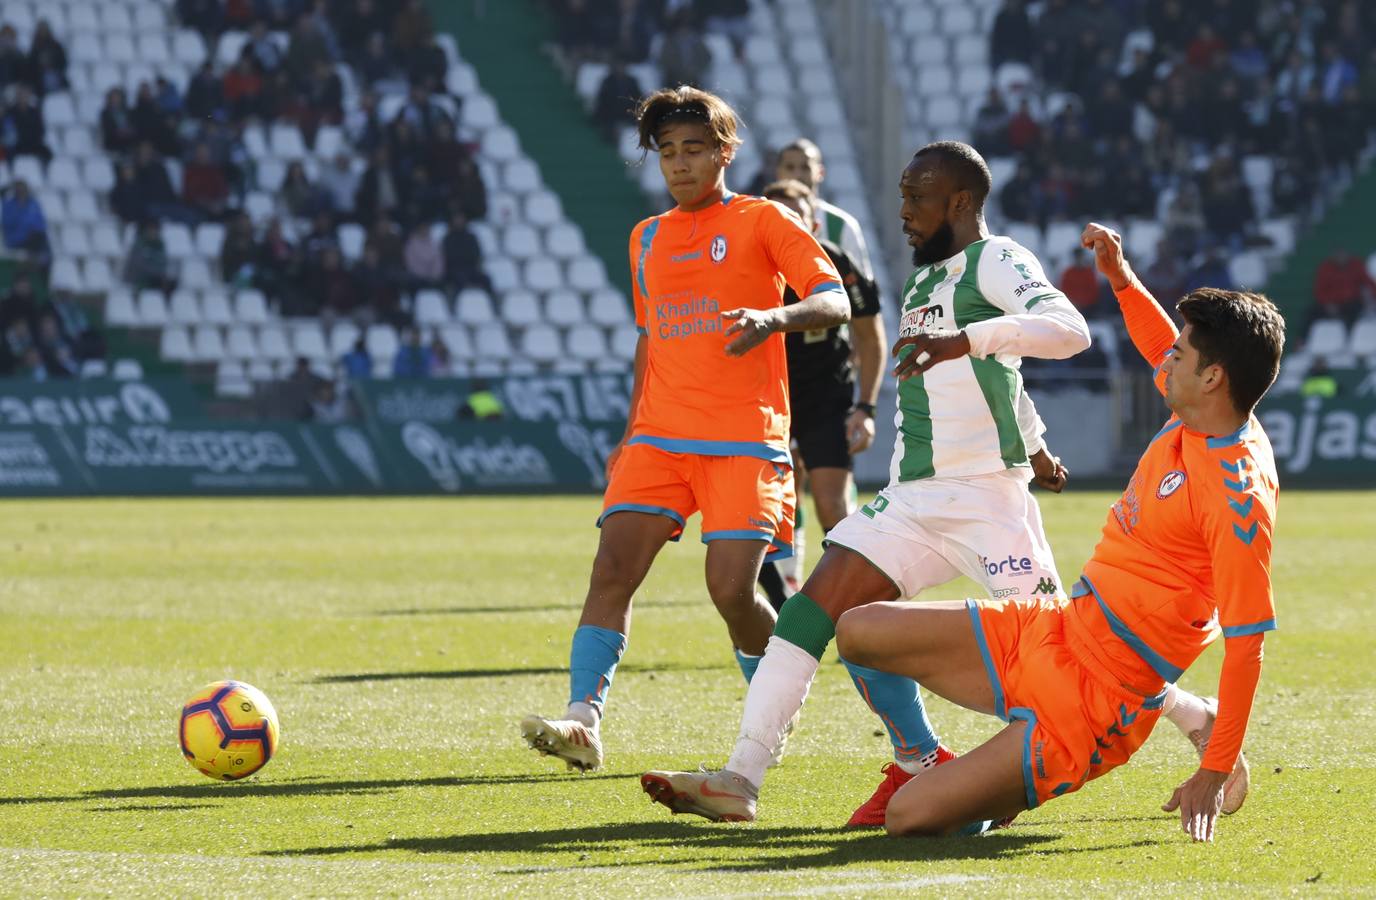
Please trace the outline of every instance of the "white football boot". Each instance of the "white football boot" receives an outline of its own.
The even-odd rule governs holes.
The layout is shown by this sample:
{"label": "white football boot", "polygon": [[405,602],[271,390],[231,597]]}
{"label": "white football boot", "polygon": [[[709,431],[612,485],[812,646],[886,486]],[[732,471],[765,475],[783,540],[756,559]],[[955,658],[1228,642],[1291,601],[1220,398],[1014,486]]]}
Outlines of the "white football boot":
{"label": "white football boot", "polygon": [[698,815],[716,822],[742,821],[749,822],[755,820],[758,790],[741,776],[727,770],[715,771],[703,771],[696,772],[651,771],[641,777],[641,786],[652,800],[669,808],[674,814],[685,813]]}
{"label": "white football boot", "polygon": [[552,720],[536,715],[529,715],[521,720],[520,726],[522,735],[530,747],[543,755],[554,756],[566,762],[569,768],[585,772],[593,771],[599,768],[603,761],[603,751],[597,728],[572,719]]}

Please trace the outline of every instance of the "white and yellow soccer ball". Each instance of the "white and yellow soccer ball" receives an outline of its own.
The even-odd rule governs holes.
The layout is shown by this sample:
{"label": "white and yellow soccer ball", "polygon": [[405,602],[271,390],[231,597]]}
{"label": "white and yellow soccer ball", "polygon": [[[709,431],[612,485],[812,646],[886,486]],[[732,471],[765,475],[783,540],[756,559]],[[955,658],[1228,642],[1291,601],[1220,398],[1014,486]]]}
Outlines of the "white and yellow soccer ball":
{"label": "white and yellow soccer ball", "polygon": [[279,732],[278,718],[272,703],[260,690],[242,682],[223,680],[206,685],[190,697],[183,706],[179,724],[179,740],[183,754],[193,767],[207,776],[219,780],[235,780],[253,774],[269,761],[276,751]]}

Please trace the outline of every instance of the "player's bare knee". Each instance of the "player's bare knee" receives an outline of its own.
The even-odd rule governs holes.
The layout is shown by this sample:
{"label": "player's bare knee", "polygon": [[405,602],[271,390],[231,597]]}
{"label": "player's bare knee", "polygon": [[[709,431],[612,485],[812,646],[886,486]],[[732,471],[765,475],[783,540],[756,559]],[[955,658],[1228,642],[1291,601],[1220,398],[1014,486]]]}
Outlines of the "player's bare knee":
{"label": "player's bare knee", "polygon": [[595,557],[590,578],[590,591],[601,594],[616,593],[625,590],[636,582],[641,574],[634,556],[623,549],[604,542],[599,548]]}
{"label": "player's bare knee", "polygon": [[923,837],[940,836],[953,830],[949,824],[932,815],[931,811],[911,804],[901,805],[891,804],[886,812],[885,829],[888,835],[894,837]]}
{"label": "player's bare knee", "polygon": [[837,650],[843,659],[861,666],[868,666],[870,657],[867,636],[872,626],[873,610],[861,605],[842,613],[836,623],[836,634],[835,638]]}

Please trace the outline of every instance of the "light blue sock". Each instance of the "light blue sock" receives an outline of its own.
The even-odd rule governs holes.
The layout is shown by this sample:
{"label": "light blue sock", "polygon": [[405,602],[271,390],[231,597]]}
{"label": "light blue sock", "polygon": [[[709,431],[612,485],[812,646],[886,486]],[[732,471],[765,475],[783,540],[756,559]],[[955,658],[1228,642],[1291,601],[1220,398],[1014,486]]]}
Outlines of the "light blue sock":
{"label": "light blue sock", "polygon": [[570,657],[570,703],[581,702],[593,707],[601,714],[616,667],[627,645],[626,635],[596,626],[583,625],[576,628],[572,641]]}
{"label": "light blue sock", "polygon": [[927,717],[917,683],[909,678],[857,665],[842,659],[863,699],[881,719],[888,731],[895,753],[895,758],[901,761],[916,760],[936,750],[939,742]]}
{"label": "light blue sock", "polygon": [[976,836],[985,833],[990,830],[993,824],[992,820],[980,820],[968,824],[955,834],[966,836]]}
{"label": "light blue sock", "polygon": [[748,685],[753,678],[763,656],[754,656],[745,654],[738,649],[734,651],[738,664]]}

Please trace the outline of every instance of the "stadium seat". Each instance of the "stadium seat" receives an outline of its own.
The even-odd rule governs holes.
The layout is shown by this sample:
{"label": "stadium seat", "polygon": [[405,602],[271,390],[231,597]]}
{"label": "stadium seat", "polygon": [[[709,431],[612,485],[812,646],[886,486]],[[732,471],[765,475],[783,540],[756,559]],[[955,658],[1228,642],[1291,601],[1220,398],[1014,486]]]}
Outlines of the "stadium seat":
{"label": "stadium seat", "polygon": [[367,238],[367,232],[363,226],[353,223],[345,223],[338,226],[337,233],[341,254],[346,260],[352,262],[357,260],[361,257]]}
{"label": "stadium seat", "polygon": [[204,294],[202,298],[202,308],[204,319],[207,323],[223,325],[227,325],[235,322],[228,295],[221,290],[212,290]]}
{"label": "stadium seat", "polygon": [[101,192],[107,192],[113,187],[115,179],[112,165],[108,159],[99,157],[86,160],[82,167],[83,182],[89,189]]}
{"label": "stadium seat", "polygon": [[951,96],[939,96],[931,99],[926,105],[926,119],[929,126],[938,130],[954,129],[962,124],[963,113],[960,102]]}
{"label": "stadium seat", "polygon": [[126,33],[112,33],[106,35],[103,44],[103,51],[102,58],[108,61],[127,65],[139,61],[131,37]]}
{"label": "stadium seat", "polygon": [[487,256],[484,263],[484,269],[495,291],[500,292],[511,290],[521,286],[522,278],[520,270],[516,262],[504,256]]}
{"label": "stadium seat", "polygon": [[368,326],[365,336],[365,346],[369,355],[373,358],[376,369],[390,368],[392,359],[394,358],[399,347],[399,339],[395,328],[386,324],[373,324]]}
{"label": "stadium seat", "polygon": [[166,29],[167,23],[163,8],[159,3],[148,0],[148,2],[137,2],[133,4],[132,12],[135,29],[140,32],[148,32]]}
{"label": "stadium seat", "polygon": [[207,290],[216,286],[218,282],[213,276],[208,262],[200,257],[192,257],[184,260],[180,268],[180,286],[200,290]]}
{"label": "stadium seat", "polygon": [[543,305],[544,310],[543,319],[551,324],[567,327],[586,323],[588,319],[586,305],[581,295],[571,290],[558,290],[548,294]]}
{"label": "stadium seat", "polygon": [[508,360],[512,355],[512,350],[505,325],[493,322],[478,327],[474,332],[473,339],[477,357],[486,360]]}
{"label": "stadium seat", "polygon": [[530,259],[525,265],[524,276],[524,284],[530,289],[540,292],[548,292],[564,286],[565,282],[561,266],[557,261],[546,258]]}
{"label": "stadium seat", "polygon": [[950,69],[943,66],[930,66],[925,68],[915,84],[918,94],[927,98],[947,95],[953,92],[955,84],[954,75]]}
{"label": "stadium seat", "polygon": [[605,288],[592,292],[589,305],[589,316],[595,324],[608,327],[623,325],[632,322],[632,317],[630,307],[620,292],[612,288]]}
{"label": "stadium seat", "polygon": [[156,32],[147,32],[138,34],[135,40],[136,52],[140,60],[147,64],[164,71],[174,64],[167,38],[164,34]]}
{"label": "stadium seat", "polygon": [[1254,251],[1246,251],[1232,256],[1228,262],[1229,275],[1234,284],[1243,290],[1259,291],[1264,288],[1268,278],[1268,270],[1264,259],[1261,254]]}
{"label": "stadium seat", "polygon": [[519,376],[533,376],[541,373],[541,365],[530,359],[517,357],[509,359],[502,365],[506,375]]}
{"label": "stadium seat", "polygon": [[1272,242],[1275,252],[1280,255],[1287,255],[1294,249],[1296,240],[1294,219],[1289,217],[1273,217],[1261,222],[1259,226],[1260,231]]}
{"label": "stadium seat", "polygon": [[294,356],[306,358],[312,360],[330,360],[333,355],[328,348],[324,331],[318,320],[307,320],[298,324],[291,332],[291,350]]}
{"label": "stadium seat", "polygon": [[1082,225],[1077,222],[1062,221],[1049,224],[1046,230],[1043,251],[1044,256],[1043,263],[1049,269],[1054,267],[1058,275],[1060,268],[1068,263],[1073,251],[1081,247],[1080,238],[1083,231]]}
{"label": "stadium seat", "polygon": [[461,113],[461,124],[468,129],[479,133],[500,124],[500,118],[495,102],[486,94],[478,89],[466,96]]}
{"label": "stadium seat", "polygon": [[268,322],[270,317],[267,307],[265,296],[258,290],[240,290],[235,296],[235,317],[236,321],[247,324],[262,324]]}
{"label": "stadium seat", "polygon": [[451,93],[459,97],[465,97],[479,90],[476,74],[472,67],[466,64],[450,67],[446,74],[446,86]]}
{"label": "stadium seat", "polygon": [[1305,347],[1306,351],[1312,356],[1336,356],[1348,350],[1348,338],[1347,327],[1342,321],[1334,319],[1321,319],[1314,322],[1309,332]]}
{"label": "stadium seat", "polygon": [[545,245],[551,256],[561,260],[566,260],[577,258],[586,252],[586,248],[581,231],[577,226],[566,223],[561,223],[553,226],[546,232]]}
{"label": "stadium seat", "polygon": [[[539,226],[548,226],[556,224],[563,218],[563,212],[557,196],[553,192],[546,190],[537,190],[527,195],[524,206],[525,217],[531,224]],[[646,168],[656,168],[655,176],[660,177],[656,166]]]}
{"label": "stadium seat", "polygon": [[621,326],[612,330],[610,344],[611,351],[617,358],[628,361],[634,361],[637,346],[639,341],[639,332],[632,326]]}
{"label": "stadium seat", "polygon": [[515,159],[504,164],[501,184],[503,189],[514,194],[525,194],[542,189],[542,183],[538,168],[529,159]]}
{"label": "stadium seat", "polygon": [[987,96],[990,88],[993,84],[993,77],[988,68],[983,66],[960,67],[956,79],[956,92],[964,97],[969,98],[972,103],[977,103]]}
{"label": "stadium seat", "polygon": [[258,351],[259,358],[275,361],[291,361],[294,357],[288,339],[286,329],[279,325],[273,324],[265,324],[259,328],[257,335]]}
{"label": "stadium seat", "polygon": [[1347,353],[1365,362],[1368,367],[1376,366],[1376,317],[1368,316],[1355,323],[1350,336],[1350,341]]}
{"label": "stadium seat", "polygon": [[933,32],[936,27],[936,20],[935,11],[931,8],[918,3],[908,3],[901,6],[902,12],[900,23],[901,32],[909,38],[915,38],[927,35]]}
{"label": "stadium seat", "polygon": [[200,299],[194,292],[183,289],[177,289],[171,296],[169,307],[169,322],[176,324],[192,325],[202,322],[203,318]]}
{"label": "stadium seat", "polygon": [[159,356],[164,360],[177,362],[192,361],[194,357],[190,334],[185,326],[169,326],[162,330],[159,340]]}
{"label": "stadium seat", "polygon": [[246,195],[243,209],[249,216],[254,225],[260,227],[266,224],[274,216],[275,208],[272,198],[267,194],[260,191],[252,191]]}
{"label": "stadium seat", "polygon": [[591,110],[603,81],[610,70],[610,66],[606,63],[593,61],[585,61],[579,65],[574,78],[574,86],[576,92],[582,100],[586,109]]}
{"label": "stadium seat", "polygon": [[[499,126],[487,130],[482,137],[481,152],[484,157],[495,162],[515,161],[521,158],[521,151],[518,139],[514,130],[506,126]],[[538,183],[539,176],[537,171],[535,177]]]}
{"label": "stadium seat", "polygon": [[840,129],[848,127],[844,111],[839,103],[835,100],[827,99],[808,104],[805,110],[805,116],[810,124],[817,129]]}
{"label": "stadium seat", "polygon": [[355,344],[362,335],[361,329],[354,323],[348,320],[336,322],[332,327],[329,338],[329,351],[332,358],[338,359],[352,350]]}
{"label": "stadium seat", "polygon": [[100,221],[103,217],[93,192],[85,189],[72,190],[68,195],[67,214],[68,221],[81,223],[94,224]]}
{"label": "stadium seat", "polygon": [[192,332],[190,361],[197,362],[217,362],[226,356],[226,350],[221,332],[218,327],[209,325],[201,325],[195,327]]}
{"label": "stadium seat", "polygon": [[79,224],[70,224],[63,226],[50,228],[50,232],[54,232],[56,251],[59,255],[71,258],[79,259],[90,254],[92,250],[89,235],[86,228]]}
{"label": "stadium seat", "polygon": [[607,342],[601,329],[590,325],[581,325],[568,330],[568,353],[576,359],[595,361],[603,358],[608,354]]}
{"label": "stadium seat", "polygon": [[116,226],[108,221],[95,224],[91,231],[91,244],[93,253],[109,258],[122,259],[126,252]]}
{"label": "stadium seat", "polygon": [[117,283],[108,261],[102,257],[93,257],[85,259],[82,265],[83,276],[81,290],[89,293],[102,294],[110,290]]}
{"label": "stadium seat", "polygon": [[106,324],[114,326],[132,326],[138,324],[138,314],[133,295],[126,290],[115,290],[106,295],[104,311],[104,316]]}
{"label": "stadium seat", "polygon": [[261,125],[250,123],[245,126],[242,132],[242,138],[244,146],[251,158],[257,161],[271,156],[267,138]]}
{"label": "stadium seat", "polygon": [[1049,264],[1043,256],[1043,245],[1041,231],[1037,226],[1027,223],[1007,222],[1003,230],[1005,235],[1015,241],[1041,260],[1045,266]]}
{"label": "stadium seat", "polygon": [[176,222],[164,222],[161,227],[162,237],[167,255],[171,260],[180,261],[195,255],[195,251],[190,230],[186,225]]}
{"label": "stadium seat", "polygon": [[1133,259],[1145,261],[1155,261],[1160,243],[1165,234],[1164,227],[1156,219],[1130,219],[1124,236],[1126,253]]}
{"label": "stadium seat", "polygon": [[543,319],[538,299],[535,294],[528,290],[519,290],[506,293],[502,297],[500,306],[502,320],[509,325],[519,327],[527,327],[540,323]]}
{"label": "stadium seat", "polygon": [[195,240],[196,252],[202,257],[209,259],[218,260],[221,252],[225,235],[225,226],[219,223],[210,222],[199,225],[195,233]]}
{"label": "stadium seat", "polygon": [[580,375],[587,374],[589,370],[589,363],[583,360],[564,356],[554,361],[548,370],[555,374],[564,375]]}
{"label": "stadium seat", "polygon": [[138,322],[145,327],[161,327],[167,323],[169,315],[165,296],[161,291],[149,289],[139,291],[137,302],[137,311]]}
{"label": "stadium seat", "polygon": [[473,326],[496,322],[496,316],[493,310],[491,299],[487,293],[479,289],[469,288],[460,291],[456,298],[455,311],[455,320],[461,323]]}
{"label": "stadium seat", "polygon": [[173,38],[172,48],[173,56],[178,62],[186,66],[196,68],[207,58],[207,52],[203,39],[199,33],[186,29],[178,29]]}
{"label": "stadium seat", "polygon": [[111,377],[117,380],[125,381],[142,380],[144,376],[142,364],[137,359],[129,358],[119,358],[114,361],[111,371]]}
{"label": "stadium seat", "polygon": [[246,375],[251,382],[260,384],[277,380],[277,372],[273,363],[265,359],[257,359],[249,362],[246,367]]}
{"label": "stadium seat", "polygon": [[765,64],[755,69],[754,87],[755,93],[765,99],[756,105],[756,119],[775,111],[788,112],[787,99],[793,94],[794,80],[788,68],[781,62]]}
{"label": "stadium seat", "polygon": [[503,252],[514,260],[529,260],[544,256],[545,252],[539,233],[530,225],[518,222],[506,228],[503,233],[502,248]]}
{"label": "stadium seat", "polygon": [[299,130],[295,125],[275,124],[271,128],[269,134],[269,146],[273,156],[283,160],[299,160],[307,156],[308,152]]}
{"label": "stadium seat", "polygon": [[568,284],[574,289],[586,293],[599,290],[607,284],[605,268],[601,260],[596,257],[586,256],[581,259],[575,261],[569,265]]}
{"label": "stadium seat", "polygon": [[216,369],[215,384],[215,392],[217,396],[224,397],[246,398],[253,394],[253,385],[248,377],[242,362],[231,359],[221,360]]}
{"label": "stadium seat", "polygon": [[279,191],[284,181],[287,167],[284,161],[270,158],[262,158],[257,161],[254,177],[255,183],[259,190],[272,193]]}
{"label": "stadium seat", "polygon": [[107,363],[104,359],[94,358],[83,360],[79,371],[79,377],[84,379],[101,378],[109,377],[109,368]]}
{"label": "stadium seat", "polygon": [[423,327],[446,324],[452,318],[446,297],[439,290],[427,289],[418,291],[415,296],[413,315],[416,324]]}
{"label": "stadium seat", "polygon": [[259,349],[252,328],[246,325],[234,325],[227,330],[225,345],[225,357],[245,361],[254,359],[259,356]]}
{"label": "stadium seat", "polygon": [[561,357],[564,351],[558,331],[549,325],[534,325],[524,330],[521,343],[521,351],[524,356],[537,363],[549,363]]}
{"label": "stadium seat", "polygon": [[74,162],[97,156],[102,152],[93,141],[90,130],[84,126],[79,125],[64,129],[62,143],[62,153]]}
{"label": "stadium seat", "polygon": [[[71,96],[65,92],[55,92],[45,96],[42,101],[42,117],[47,128],[64,128],[78,123],[76,110]],[[54,159],[53,164],[64,160]]]}
{"label": "stadium seat", "polygon": [[332,161],[339,153],[348,153],[349,149],[341,127],[330,125],[324,125],[317,130],[312,151],[315,159],[325,162]]}
{"label": "stadium seat", "polygon": [[87,64],[105,61],[105,55],[95,31],[82,31],[76,33],[67,47],[70,63]]}
{"label": "stadium seat", "polygon": [[452,359],[468,361],[474,358],[476,354],[468,330],[465,326],[457,324],[450,324],[442,327],[440,331],[441,339],[449,351]]}

